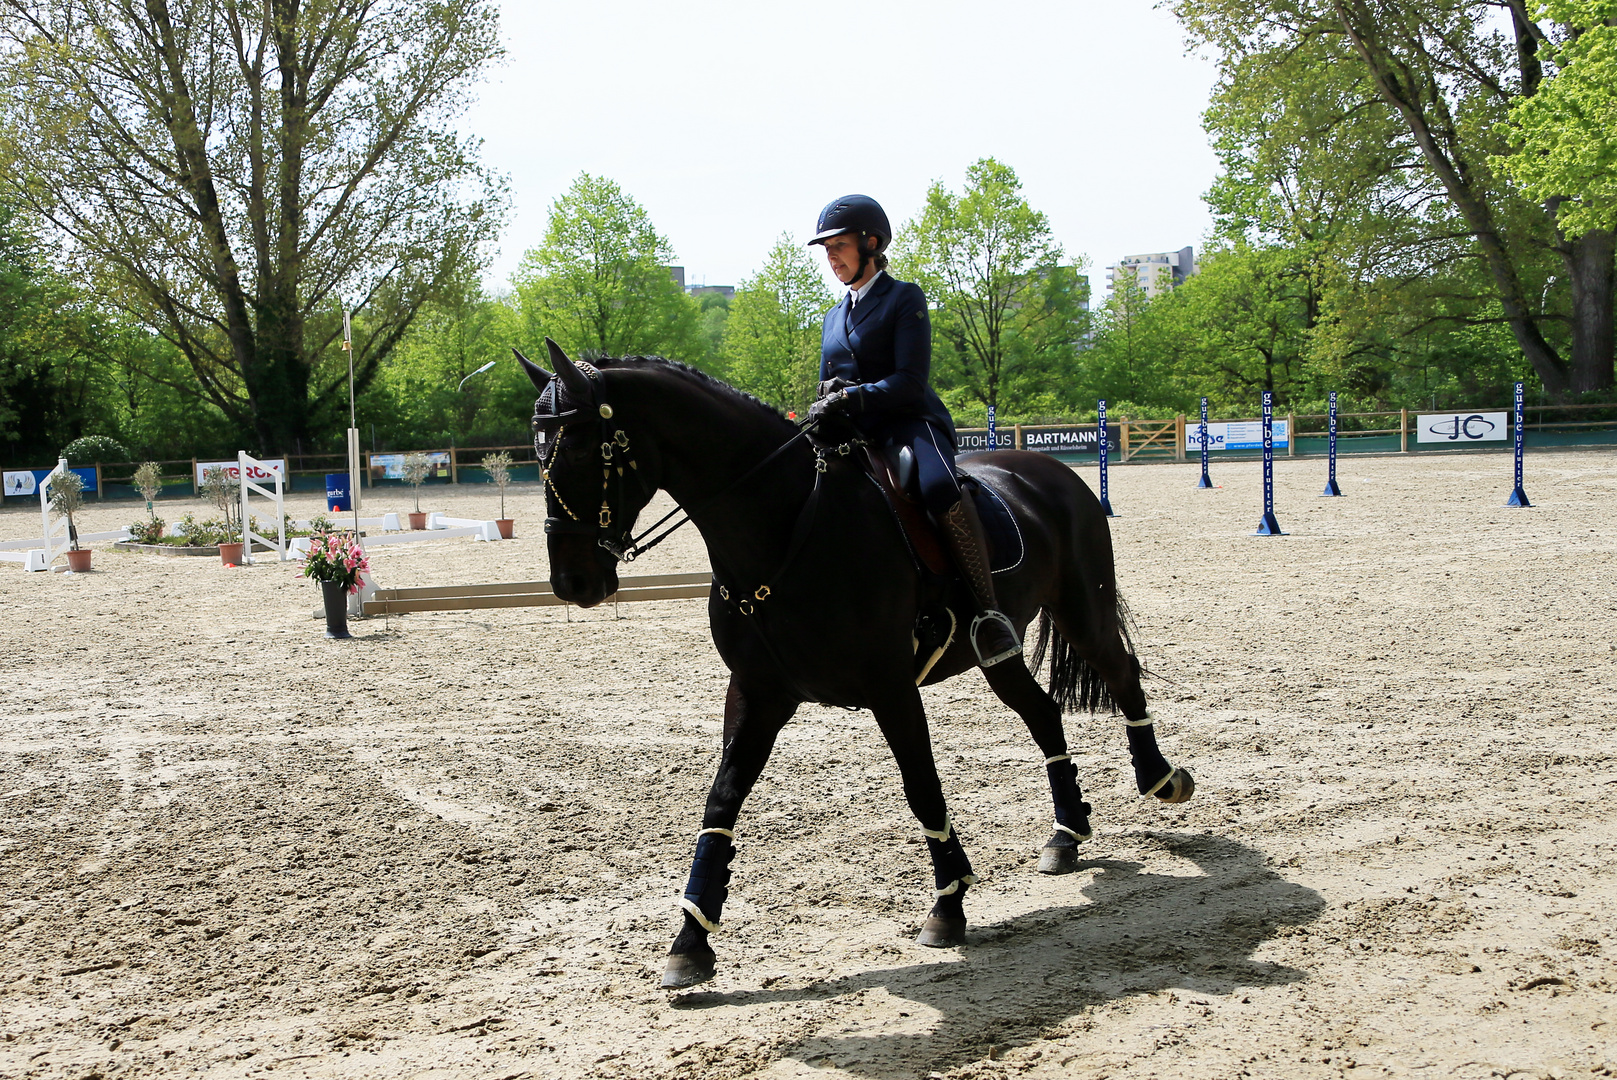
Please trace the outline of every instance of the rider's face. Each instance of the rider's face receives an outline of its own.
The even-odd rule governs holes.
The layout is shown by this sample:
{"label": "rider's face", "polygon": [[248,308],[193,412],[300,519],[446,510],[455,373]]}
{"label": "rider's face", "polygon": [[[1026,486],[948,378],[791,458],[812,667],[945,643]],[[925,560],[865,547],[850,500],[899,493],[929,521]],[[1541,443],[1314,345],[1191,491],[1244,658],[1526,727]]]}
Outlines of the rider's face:
{"label": "rider's face", "polygon": [[859,238],[854,234],[849,233],[829,238],[823,243],[829,265],[834,275],[845,285],[851,284],[858,278],[860,271],[860,263],[858,251]]}

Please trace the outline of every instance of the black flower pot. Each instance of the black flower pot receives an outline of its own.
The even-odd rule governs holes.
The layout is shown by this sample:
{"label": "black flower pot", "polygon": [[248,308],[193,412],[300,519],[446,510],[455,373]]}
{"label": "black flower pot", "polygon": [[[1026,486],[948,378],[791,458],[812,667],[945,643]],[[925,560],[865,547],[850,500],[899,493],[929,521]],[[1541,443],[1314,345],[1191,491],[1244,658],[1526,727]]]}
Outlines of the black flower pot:
{"label": "black flower pot", "polygon": [[344,584],[340,582],[321,581],[321,586],[326,624],[326,638],[347,639],[351,637],[347,624],[347,590]]}

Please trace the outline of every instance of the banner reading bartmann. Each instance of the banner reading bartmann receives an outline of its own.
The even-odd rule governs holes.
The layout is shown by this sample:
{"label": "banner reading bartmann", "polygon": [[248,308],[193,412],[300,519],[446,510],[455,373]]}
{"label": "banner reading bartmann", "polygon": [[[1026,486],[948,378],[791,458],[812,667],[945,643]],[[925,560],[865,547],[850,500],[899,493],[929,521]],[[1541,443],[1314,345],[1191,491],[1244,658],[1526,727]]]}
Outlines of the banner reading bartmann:
{"label": "banner reading bartmann", "polygon": [[[1053,454],[1098,454],[1098,425],[1085,426],[1043,427],[1023,427],[1023,449]],[[1118,426],[1108,425],[1108,453],[1118,451],[1120,447]]]}
{"label": "banner reading bartmann", "polygon": [[1417,443],[1472,444],[1482,442],[1505,442],[1508,438],[1508,413],[1502,412],[1491,412],[1424,414],[1418,416]]}

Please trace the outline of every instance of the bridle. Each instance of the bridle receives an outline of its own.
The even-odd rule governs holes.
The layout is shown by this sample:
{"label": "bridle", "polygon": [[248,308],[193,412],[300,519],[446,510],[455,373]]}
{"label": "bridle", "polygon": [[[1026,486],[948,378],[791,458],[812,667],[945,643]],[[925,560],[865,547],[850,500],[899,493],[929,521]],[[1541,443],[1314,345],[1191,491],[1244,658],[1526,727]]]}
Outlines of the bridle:
{"label": "bridle", "polygon": [[[587,409],[560,410],[559,379],[553,379],[536,404],[549,406],[548,413],[536,412],[532,423],[536,431],[556,431],[548,456],[541,459],[541,478],[546,490],[567,517],[546,516],[545,533],[589,536],[620,563],[629,563],[649,551],[746,480],[763,469],[809,433],[810,421],[797,422],[798,431],[777,449],[691,511],[677,506],[637,536],[631,536],[632,526],[623,513],[625,479],[632,474],[648,502],[654,494],[632,453],[629,434],[615,423],[613,406],[604,400],[604,382],[598,369],[584,360],[572,362],[589,380],[594,390],[602,472],[601,505],[593,518],[582,518],[563,499],[550,474],[565,428],[591,421]],[[654,537],[646,539],[680,513],[685,516]],[[815,465],[821,473],[825,465],[822,455]]]}
{"label": "bridle", "polygon": [[614,422],[614,408],[603,400],[604,382],[597,367],[580,360],[574,365],[589,379],[595,391],[602,482],[600,507],[591,518],[581,517],[564,499],[552,478],[552,468],[560,449],[562,430],[588,421],[588,413],[581,409],[560,410],[558,379],[552,381],[538,402],[549,407],[547,413],[536,412],[532,423],[537,433],[555,430],[548,455],[541,460],[541,478],[548,495],[567,516],[547,515],[544,527],[547,534],[572,534],[589,536],[620,561],[630,561],[645,549],[635,550],[628,525],[615,528],[614,523],[623,520],[624,489],[627,477],[633,475],[648,501],[654,493],[643,477],[632,451],[628,433]]}

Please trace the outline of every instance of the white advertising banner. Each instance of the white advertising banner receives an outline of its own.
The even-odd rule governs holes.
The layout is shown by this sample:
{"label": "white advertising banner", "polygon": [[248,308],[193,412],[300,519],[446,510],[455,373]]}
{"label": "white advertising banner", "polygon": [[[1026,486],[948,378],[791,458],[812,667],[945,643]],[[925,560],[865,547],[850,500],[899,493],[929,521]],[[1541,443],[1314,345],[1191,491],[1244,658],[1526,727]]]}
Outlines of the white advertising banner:
{"label": "white advertising banner", "polygon": [[5,471],[3,475],[4,495],[8,497],[35,495],[37,489],[37,478],[34,470],[19,470],[17,471]]}
{"label": "white advertising banner", "polygon": [[[1220,422],[1207,424],[1208,450],[1212,452],[1227,450],[1262,450],[1262,421],[1243,422]],[[1200,424],[1187,421],[1185,428],[1185,450],[1199,454],[1201,449],[1200,436]],[[1287,421],[1277,420],[1272,422],[1272,438],[1274,448],[1289,446],[1289,430]]]}
{"label": "white advertising banner", "polygon": [[1505,442],[1509,437],[1507,412],[1461,412],[1437,414],[1422,414],[1418,416],[1417,443],[1444,443],[1464,445],[1482,442]]}
{"label": "white advertising banner", "polygon": [[[407,454],[403,453],[374,453],[369,456],[370,466],[373,471],[380,470],[381,476],[388,479],[402,479],[404,474],[404,460]],[[448,451],[434,451],[424,453],[432,467],[431,475],[437,477],[445,477],[449,476],[450,456]]]}
{"label": "white advertising banner", "polygon": [[[249,468],[248,480],[261,484],[272,481],[278,475],[285,479],[286,475],[284,459],[276,459],[261,462]],[[197,462],[196,467],[195,479],[198,486],[202,485],[206,473],[212,469],[224,469],[231,480],[239,483],[241,478],[237,460],[212,462]]]}

